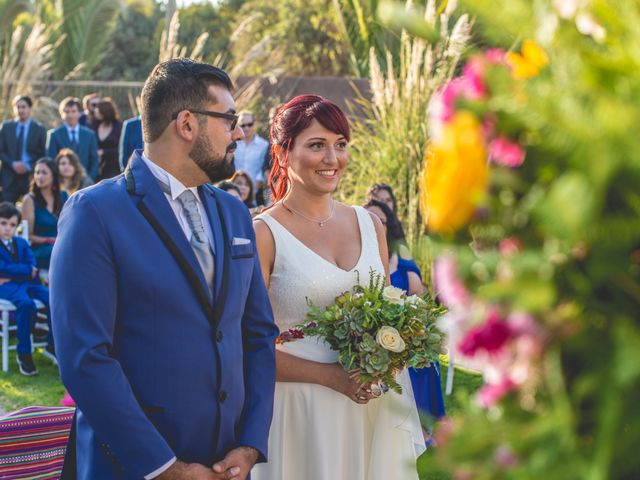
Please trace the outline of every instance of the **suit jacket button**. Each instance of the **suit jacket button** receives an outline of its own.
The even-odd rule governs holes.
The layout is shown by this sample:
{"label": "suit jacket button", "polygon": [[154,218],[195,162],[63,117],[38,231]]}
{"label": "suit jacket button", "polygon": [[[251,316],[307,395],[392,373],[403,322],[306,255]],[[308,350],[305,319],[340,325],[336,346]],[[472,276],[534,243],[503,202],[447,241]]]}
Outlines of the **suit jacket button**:
{"label": "suit jacket button", "polygon": [[220,342],[223,340],[223,332],[219,330],[218,330],[216,334],[216,339],[219,343]]}
{"label": "suit jacket button", "polygon": [[218,396],[220,403],[223,403],[227,398],[227,393],[223,390],[222,389],[219,393],[219,396]]}

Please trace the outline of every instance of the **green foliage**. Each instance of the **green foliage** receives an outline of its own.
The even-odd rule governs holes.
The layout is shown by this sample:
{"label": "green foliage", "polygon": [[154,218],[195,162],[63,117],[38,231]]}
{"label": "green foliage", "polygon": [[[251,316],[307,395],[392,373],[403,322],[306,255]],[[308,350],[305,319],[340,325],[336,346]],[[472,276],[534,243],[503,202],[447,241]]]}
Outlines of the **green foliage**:
{"label": "green foliage", "polygon": [[[499,132],[514,138],[527,149],[525,163],[516,170],[491,165],[491,187],[480,216],[472,221],[469,229],[441,239],[434,249],[456,251],[460,275],[475,299],[511,311],[525,311],[533,315],[544,333],[545,349],[528,383],[488,411],[479,409],[471,398],[455,418],[454,427],[432,457],[422,465],[425,476],[432,471],[446,471],[458,478],[491,479],[632,479],[640,476],[640,460],[635,453],[640,422],[636,404],[640,401],[640,336],[638,325],[640,306],[640,224],[639,220],[640,138],[630,126],[640,123],[640,62],[635,45],[640,44],[640,2],[634,0],[580,2],[579,12],[560,18],[551,0],[510,0],[506,1],[466,0],[465,4],[475,16],[482,36],[498,47],[518,49],[522,40],[534,37],[550,57],[548,65],[531,78],[515,82],[509,74],[488,74],[486,82],[491,93],[486,103],[461,105],[479,115],[494,114]],[[507,256],[498,254],[499,243],[506,238],[519,240],[519,250]],[[591,17],[591,31],[584,26],[586,15]],[[592,25],[601,26],[604,37]]]}
{"label": "green foliage", "polygon": [[394,62],[393,50],[386,50],[387,66],[383,69],[374,50],[370,51],[370,76],[373,101],[368,98],[361,99],[360,104],[366,116],[365,120],[354,124],[350,154],[350,167],[346,172],[341,183],[341,198],[348,202],[358,204],[363,202],[369,185],[375,182],[388,184],[393,187],[397,201],[397,211],[405,226],[409,245],[416,245],[423,230],[419,209],[420,190],[418,180],[423,164],[425,151],[428,140],[428,126],[427,109],[433,93],[451,77],[469,38],[470,26],[467,16],[463,15],[454,23],[452,19],[453,12],[444,12],[438,18],[435,1],[429,1],[424,10],[424,15],[432,30],[442,31],[442,40],[433,45],[421,39],[412,38],[405,32],[400,32],[401,42],[399,58]]}
{"label": "green foliage", "polygon": [[53,366],[51,361],[38,352],[33,355],[34,361],[39,371],[38,375],[31,377],[25,377],[19,373],[15,357],[15,351],[11,351],[9,357],[9,373],[0,373],[0,407],[6,411],[11,411],[30,406],[58,406],[64,392],[64,388],[60,380],[57,367]]}
{"label": "green foliage", "polygon": [[210,33],[203,49],[203,58],[207,61],[212,61],[219,55],[227,50],[229,46],[229,40],[232,33],[232,27],[238,11],[232,11],[228,8],[216,7],[209,3],[199,3],[180,9],[180,21],[181,25],[178,40],[181,44],[189,45],[204,32]]}
{"label": "green foliage", "polygon": [[268,3],[256,0],[249,0],[242,7],[237,17],[237,27],[232,37],[231,56],[233,65],[243,65],[242,73],[246,75],[260,75],[271,74],[274,69],[287,75],[328,76],[345,74],[349,69],[345,46],[338,31],[330,0],[286,0]]}
{"label": "green foliage", "polygon": [[140,81],[145,79],[157,62],[157,54],[159,46],[161,28],[163,24],[163,14],[157,3],[152,14],[147,15],[134,8],[127,6],[120,12],[116,27],[106,45],[106,52],[102,60],[96,66],[92,77],[99,80]]}
{"label": "green foliage", "polygon": [[359,78],[366,78],[370,75],[369,53],[372,48],[375,52],[378,60],[384,67],[386,60],[385,52],[390,51],[395,53],[399,52],[400,42],[399,36],[383,24],[378,18],[377,13],[380,1],[376,0],[333,0],[333,7],[336,13],[338,26],[348,48],[351,71],[352,75]]}

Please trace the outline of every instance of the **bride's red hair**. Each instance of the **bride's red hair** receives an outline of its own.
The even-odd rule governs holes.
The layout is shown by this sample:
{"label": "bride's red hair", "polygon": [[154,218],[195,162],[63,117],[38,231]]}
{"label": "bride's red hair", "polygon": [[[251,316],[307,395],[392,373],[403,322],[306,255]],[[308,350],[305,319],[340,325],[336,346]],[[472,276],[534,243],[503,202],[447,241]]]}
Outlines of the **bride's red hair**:
{"label": "bride's red hair", "polygon": [[284,198],[290,187],[290,181],[287,168],[288,164],[288,157],[297,136],[310,125],[314,119],[327,129],[337,134],[343,135],[348,142],[350,138],[350,129],[348,120],[340,108],[332,102],[318,95],[301,95],[294,98],[279,108],[273,120],[270,130],[270,138],[272,165],[269,177],[269,186],[272,192],[274,203]]}

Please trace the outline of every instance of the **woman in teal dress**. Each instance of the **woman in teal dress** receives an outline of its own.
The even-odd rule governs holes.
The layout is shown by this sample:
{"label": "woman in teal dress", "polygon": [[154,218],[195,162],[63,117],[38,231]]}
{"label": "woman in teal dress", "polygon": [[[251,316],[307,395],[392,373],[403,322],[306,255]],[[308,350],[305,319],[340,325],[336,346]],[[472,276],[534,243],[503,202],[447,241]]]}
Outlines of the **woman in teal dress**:
{"label": "woman in teal dress", "polygon": [[40,269],[48,270],[53,246],[57,235],[57,227],[58,217],[67,198],[66,192],[61,192],[59,176],[56,164],[52,159],[45,157],[38,160],[35,165],[33,179],[30,186],[30,192],[24,197],[22,207],[22,217],[28,221],[29,233],[29,238],[36,261],[36,265]]}

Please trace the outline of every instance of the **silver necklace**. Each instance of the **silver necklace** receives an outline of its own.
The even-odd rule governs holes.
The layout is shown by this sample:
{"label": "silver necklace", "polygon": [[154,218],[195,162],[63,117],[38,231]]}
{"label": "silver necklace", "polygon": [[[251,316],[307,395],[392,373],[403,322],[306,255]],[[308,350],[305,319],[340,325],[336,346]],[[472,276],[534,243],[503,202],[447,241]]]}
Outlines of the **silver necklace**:
{"label": "silver necklace", "polygon": [[313,223],[317,223],[321,227],[333,217],[335,209],[335,202],[332,198],[331,213],[325,219],[319,220],[308,217],[302,213],[285,204],[284,200],[283,198],[282,203],[285,209],[302,217],[308,221]]}

